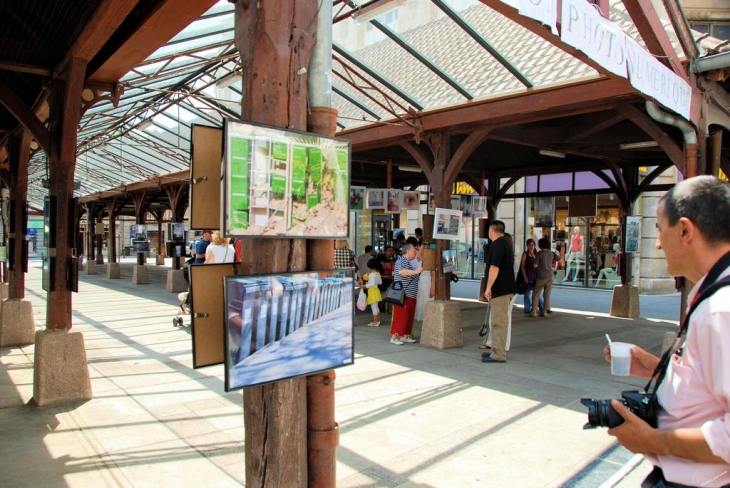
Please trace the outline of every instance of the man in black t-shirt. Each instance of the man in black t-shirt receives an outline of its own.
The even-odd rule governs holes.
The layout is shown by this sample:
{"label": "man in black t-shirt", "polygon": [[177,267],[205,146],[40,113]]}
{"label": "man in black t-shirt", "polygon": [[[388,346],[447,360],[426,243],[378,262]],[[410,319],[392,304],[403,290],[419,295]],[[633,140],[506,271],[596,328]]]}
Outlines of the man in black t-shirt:
{"label": "man in black t-shirt", "polygon": [[505,226],[502,221],[496,220],[489,225],[489,237],[492,242],[489,248],[486,264],[487,284],[484,296],[489,301],[491,308],[490,333],[492,340],[492,353],[486,352],[482,354],[482,362],[489,363],[504,363],[506,359],[506,353],[505,349],[508,330],[509,317],[511,313],[511,301],[516,293],[516,289],[514,269],[514,256],[512,247],[505,236]]}

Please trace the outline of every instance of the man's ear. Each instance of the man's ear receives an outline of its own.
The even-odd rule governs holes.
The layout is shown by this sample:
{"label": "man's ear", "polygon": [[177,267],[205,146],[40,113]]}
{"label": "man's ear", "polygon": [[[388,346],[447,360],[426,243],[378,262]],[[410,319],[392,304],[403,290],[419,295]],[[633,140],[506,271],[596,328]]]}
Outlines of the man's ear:
{"label": "man's ear", "polygon": [[693,222],[685,217],[680,218],[678,223],[680,227],[680,238],[685,241],[690,241],[696,234],[697,230]]}

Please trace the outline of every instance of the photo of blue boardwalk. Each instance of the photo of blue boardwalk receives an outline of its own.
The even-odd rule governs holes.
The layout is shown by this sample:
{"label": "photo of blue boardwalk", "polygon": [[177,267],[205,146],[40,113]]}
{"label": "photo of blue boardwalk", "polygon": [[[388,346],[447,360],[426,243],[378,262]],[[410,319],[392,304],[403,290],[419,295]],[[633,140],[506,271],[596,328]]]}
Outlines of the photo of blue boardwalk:
{"label": "photo of blue boardwalk", "polygon": [[227,326],[226,347],[226,389],[230,390],[307,374],[353,363],[353,274],[350,269],[265,276],[230,277],[226,279]]}

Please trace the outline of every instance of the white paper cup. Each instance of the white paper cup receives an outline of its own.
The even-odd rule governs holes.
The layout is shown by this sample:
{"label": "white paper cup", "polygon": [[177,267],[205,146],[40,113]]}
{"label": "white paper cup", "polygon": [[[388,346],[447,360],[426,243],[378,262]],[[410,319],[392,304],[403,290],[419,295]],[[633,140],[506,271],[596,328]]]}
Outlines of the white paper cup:
{"label": "white paper cup", "polygon": [[631,359],[630,351],[636,346],[630,343],[616,342],[612,342],[610,346],[611,354],[611,372],[613,375],[624,376],[630,376]]}

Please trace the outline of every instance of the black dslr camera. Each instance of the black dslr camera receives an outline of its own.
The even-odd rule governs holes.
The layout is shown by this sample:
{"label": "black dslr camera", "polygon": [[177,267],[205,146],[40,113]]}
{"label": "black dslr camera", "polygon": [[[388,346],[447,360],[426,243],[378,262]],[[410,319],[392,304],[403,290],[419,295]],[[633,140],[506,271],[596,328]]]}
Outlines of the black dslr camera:
{"label": "black dslr camera", "polygon": [[[659,407],[655,394],[650,394],[640,391],[623,391],[619,400],[622,403],[633,413],[653,427],[657,427],[657,415]],[[588,408],[588,422],[582,428],[587,429],[598,427],[605,427],[612,428],[621,425],[625,420],[620,416],[611,405],[611,399],[599,400],[582,398],[580,402]]]}

